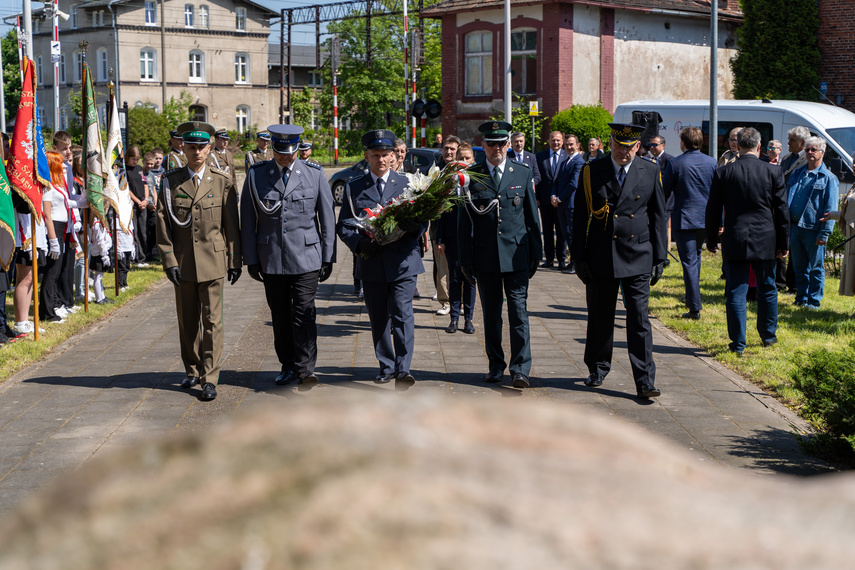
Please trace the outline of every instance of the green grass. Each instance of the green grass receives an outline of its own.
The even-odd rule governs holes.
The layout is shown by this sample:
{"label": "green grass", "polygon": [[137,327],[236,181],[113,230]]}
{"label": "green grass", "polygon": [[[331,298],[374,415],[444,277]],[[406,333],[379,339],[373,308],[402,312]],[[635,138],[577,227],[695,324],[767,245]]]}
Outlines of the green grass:
{"label": "green grass", "polygon": [[[106,296],[116,301],[116,304],[100,305],[90,302],[88,314],[82,310],[68,316],[63,324],[39,323],[44,332],[39,334],[39,341],[35,341],[32,334],[0,348],[0,382],[4,381],[20,370],[38,361],[48,354],[59,344],[104,317],[147,290],[164,278],[164,274],[160,265],[156,263],[147,268],[132,268],[128,275],[128,290],[120,293],[116,299],[113,274],[104,274],[104,282],[110,286],[105,289]],[[14,326],[14,308],[12,302],[12,291],[6,295],[6,311],[10,326]]]}
{"label": "green grass", "polygon": [[801,394],[793,388],[792,376],[798,355],[822,348],[834,351],[842,350],[855,335],[855,319],[850,317],[855,310],[855,298],[837,295],[839,279],[827,276],[822,307],[818,312],[792,306],[794,295],[779,294],[778,345],[765,349],[756,331],[756,303],[747,303],[747,344],[743,359],[728,351],[729,340],[726,327],[724,281],[719,278],[721,271],[721,256],[703,252],[701,272],[702,316],[698,321],[679,318],[687,309],[679,300],[685,294],[681,265],[673,260],[658,284],[651,289],[650,312],[668,327],[704,350],[730,368],[759,385],[796,410],[800,407]]}

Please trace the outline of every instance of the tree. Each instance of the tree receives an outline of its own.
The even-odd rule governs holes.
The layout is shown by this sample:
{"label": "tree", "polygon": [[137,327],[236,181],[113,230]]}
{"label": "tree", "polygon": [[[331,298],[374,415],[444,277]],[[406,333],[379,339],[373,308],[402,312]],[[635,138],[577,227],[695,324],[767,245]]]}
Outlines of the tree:
{"label": "tree", "polygon": [[18,54],[16,29],[12,28],[2,37],[1,44],[3,67],[3,85],[5,100],[5,113],[7,123],[10,123],[16,116],[20,99],[21,88],[20,65]]}
{"label": "tree", "polygon": [[763,98],[817,100],[818,94],[820,54],[818,44],[819,22],[817,0],[739,0],[744,17],[742,26],[736,31],[740,51],[730,63],[734,76],[733,97],[740,99],[752,99]]}
{"label": "tree", "polygon": [[158,147],[165,149],[169,149],[169,132],[173,127],[165,114],[158,113],[152,106],[138,106],[128,109],[128,141],[130,145],[137,145],[146,151]]}
{"label": "tree", "polygon": [[552,119],[550,129],[556,131],[575,134],[579,137],[579,141],[583,146],[590,138],[599,138],[605,142],[611,133],[608,125],[614,118],[599,102],[597,105],[574,105],[557,113]]}
{"label": "tree", "polygon": [[[404,97],[405,93],[403,20],[401,16],[371,17],[371,51],[366,50],[366,19],[362,18],[333,22],[327,27],[330,34],[339,36],[341,59],[339,66],[338,91],[339,118],[357,123],[361,129],[390,128],[400,135],[404,132]],[[441,76],[440,23],[425,19],[423,43],[425,52],[425,63],[421,68],[418,86],[419,97],[440,98]],[[332,116],[332,87],[328,82],[319,97],[324,115]],[[378,7],[381,1],[391,9],[399,9],[400,5],[390,0],[381,0],[371,4]],[[330,77],[330,63],[328,59],[323,67],[326,72],[326,77]],[[424,1],[425,8],[439,0]],[[415,10],[415,2],[410,1],[410,9]]]}
{"label": "tree", "polygon": [[[529,100],[513,93],[513,98],[517,104],[512,107],[512,132],[523,132],[526,136],[526,141],[531,148],[531,152],[536,152],[531,139],[532,135],[532,124],[535,125],[533,129],[538,138],[542,143],[543,129],[546,119],[542,114],[534,118],[534,123],[532,123],[532,118],[529,114]],[[504,110],[494,109],[493,108],[493,115],[489,118],[494,121],[505,121]]]}
{"label": "tree", "polygon": [[169,102],[164,105],[163,113],[167,122],[173,129],[179,125],[190,120],[190,106],[193,100],[192,95],[187,91],[182,89],[177,100],[174,96],[170,97]]}

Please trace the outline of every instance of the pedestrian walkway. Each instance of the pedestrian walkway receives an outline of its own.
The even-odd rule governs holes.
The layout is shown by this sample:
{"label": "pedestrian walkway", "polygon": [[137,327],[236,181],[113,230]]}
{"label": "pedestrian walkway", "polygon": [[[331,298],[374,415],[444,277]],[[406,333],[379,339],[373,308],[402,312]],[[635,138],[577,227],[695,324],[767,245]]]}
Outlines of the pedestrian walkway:
{"label": "pedestrian walkway", "polygon": [[[50,480],[101,454],[144,438],[207,427],[259,402],[273,402],[287,409],[303,400],[353,389],[379,393],[394,391],[394,383],[380,387],[371,381],[377,372],[366,308],[353,290],[351,256],[339,242],[339,260],[330,279],[319,287],[317,306],[320,338],[317,372],[321,383],[308,391],[273,384],[279,370],[263,288],[245,273],[235,286],[226,285],[224,309],[226,355],[215,402],[200,402],[198,388],[188,392],[178,387],[185,373],[180,362],[172,286],[167,281],[115,312],[109,319],[68,341],[46,359],[0,384],[0,515]],[[654,348],[661,398],[645,402],[637,400],[627,355],[621,310],[618,315],[613,369],[602,388],[590,389],[582,383],[587,373],[583,361],[586,313],[583,286],[577,277],[541,269],[532,282],[529,303],[533,356],[532,389],[512,389],[507,374],[502,385],[488,385],[481,380],[487,369],[479,306],[476,310],[476,335],[444,333],[449,317],[434,314],[440,305],[427,296],[433,293],[429,259],[425,259],[428,271],[419,278],[418,288],[425,296],[415,300],[416,348],[412,369],[417,385],[395,396],[405,398],[429,391],[474,398],[544,398],[639,425],[666,438],[703,461],[770,474],[781,473],[807,475],[829,471],[828,466],[802,453],[792,432],[808,430],[808,425],[764,392],[722,366],[654,320]]]}

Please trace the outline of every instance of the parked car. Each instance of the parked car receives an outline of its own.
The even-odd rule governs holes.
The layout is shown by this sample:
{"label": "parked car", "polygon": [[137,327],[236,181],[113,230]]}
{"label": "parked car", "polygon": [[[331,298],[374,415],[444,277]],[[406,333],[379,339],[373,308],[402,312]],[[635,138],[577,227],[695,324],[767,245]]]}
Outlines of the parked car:
{"label": "parked car", "polygon": [[[368,173],[369,169],[367,161],[363,159],[351,167],[342,170],[334,174],[330,177],[329,182],[334,198],[335,204],[340,206],[343,202],[345,186],[349,181],[353,179]],[[430,168],[435,162],[436,156],[440,155],[439,151],[435,149],[419,148],[409,148],[404,163],[413,164],[421,173],[426,174]]]}

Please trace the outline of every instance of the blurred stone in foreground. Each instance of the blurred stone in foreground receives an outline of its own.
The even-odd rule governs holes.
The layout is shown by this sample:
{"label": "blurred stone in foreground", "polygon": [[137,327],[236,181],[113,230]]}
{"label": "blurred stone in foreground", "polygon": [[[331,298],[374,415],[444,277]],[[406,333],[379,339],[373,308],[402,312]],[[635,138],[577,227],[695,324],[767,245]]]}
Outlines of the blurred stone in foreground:
{"label": "blurred stone in foreground", "polygon": [[551,403],[497,400],[489,402],[385,393],[342,400],[321,399],[262,411],[239,418],[206,437],[195,435],[144,444],[94,460],[29,500],[0,523],[0,569],[271,569],[292,568],[325,570],[446,569],[681,568],[846,568],[855,557],[855,482],[849,475],[806,479],[755,476],[699,463],[646,431]]}

